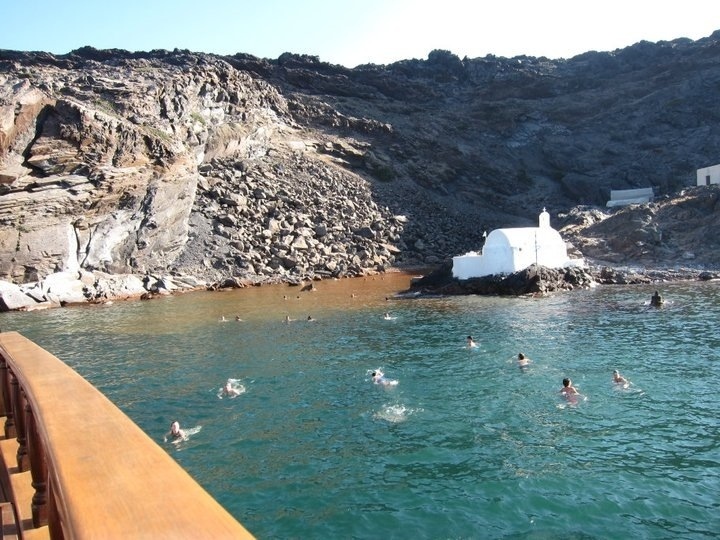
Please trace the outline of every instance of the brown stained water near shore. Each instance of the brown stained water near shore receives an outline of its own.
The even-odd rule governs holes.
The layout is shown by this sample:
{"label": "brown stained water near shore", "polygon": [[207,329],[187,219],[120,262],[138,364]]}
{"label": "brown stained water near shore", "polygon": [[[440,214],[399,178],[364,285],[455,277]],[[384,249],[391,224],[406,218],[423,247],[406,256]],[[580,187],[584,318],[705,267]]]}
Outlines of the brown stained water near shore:
{"label": "brown stained water near shore", "polygon": [[[340,309],[349,311],[373,308],[383,312],[392,311],[397,300],[394,295],[407,290],[413,277],[418,275],[401,272],[393,272],[372,276],[307,282],[300,286],[291,286],[283,284],[221,290],[211,292],[199,291],[145,301],[139,301],[139,310],[151,304],[154,310],[159,310],[162,315],[155,318],[153,331],[158,333],[178,331],[178,327],[195,327],[215,320],[233,325],[251,322],[283,321],[289,317],[292,322],[304,322],[310,317],[319,321]],[[134,316],[115,321],[119,332],[144,332],[145,328],[132,329],[132,325],[143,324]],[[113,304],[99,306],[87,306],[86,309],[113,310]]]}

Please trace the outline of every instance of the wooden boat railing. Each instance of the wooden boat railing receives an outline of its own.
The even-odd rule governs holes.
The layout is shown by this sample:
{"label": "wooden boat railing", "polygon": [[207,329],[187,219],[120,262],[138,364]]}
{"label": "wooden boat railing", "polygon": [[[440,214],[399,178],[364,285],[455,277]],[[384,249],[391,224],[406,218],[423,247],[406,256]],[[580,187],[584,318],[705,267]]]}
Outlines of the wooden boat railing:
{"label": "wooden boat railing", "polygon": [[249,539],[254,537],[215,500],[157,444],[99,391],[63,362],[17,332],[0,333],[0,413],[4,413],[4,439],[0,430],[0,456],[4,462],[0,470],[0,483],[4,497],[1,506],[3,537],[66,539],[173,539],[182,538]]}

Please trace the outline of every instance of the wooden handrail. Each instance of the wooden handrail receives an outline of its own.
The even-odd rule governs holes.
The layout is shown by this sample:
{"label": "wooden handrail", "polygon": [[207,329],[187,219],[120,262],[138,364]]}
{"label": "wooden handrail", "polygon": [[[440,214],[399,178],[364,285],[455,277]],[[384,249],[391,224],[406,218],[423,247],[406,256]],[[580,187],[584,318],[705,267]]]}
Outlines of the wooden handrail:
{"label": "wooden handrail", "polygon": [[63,362],[17,332],[0,333],[0,389],[7,419],[11,421],[9,436],[17,437],[17,463],[5,463],[7,477],[30,469],[33,490],[32,507],[16,510],[22,528],[22,515],[32,515],[32,526],[24,528],[47,529],[46,537],[54,539],[175,539],[179,538],[252,539],[252,535],[215,500],[157,444],[100,392]]}

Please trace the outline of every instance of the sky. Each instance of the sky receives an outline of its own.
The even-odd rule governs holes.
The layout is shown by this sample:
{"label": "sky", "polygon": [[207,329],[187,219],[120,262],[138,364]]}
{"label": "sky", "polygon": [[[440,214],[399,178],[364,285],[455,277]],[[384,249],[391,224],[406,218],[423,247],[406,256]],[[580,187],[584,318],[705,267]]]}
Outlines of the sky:
{"label": "sky", "polygon": [[366,63],[385,64],[407,59],[426,59],[430,51],[442,48],[460,57],[477,58],[490,54],[509,58],[522,55],[553,58],[568,58],[589,51],[611,51],[643,41],[668,41],[679,38],[701,39],[720,29],[720,3],[716,0],[297,0],[51,0],[0,0],[0,49],[36,51],[64,54],[83,46],[144,51],[156,49],[180,49],[224,55],[246,53],[263,58],[275,59],[285,52],[318,56],[321,61],[352,67]]}

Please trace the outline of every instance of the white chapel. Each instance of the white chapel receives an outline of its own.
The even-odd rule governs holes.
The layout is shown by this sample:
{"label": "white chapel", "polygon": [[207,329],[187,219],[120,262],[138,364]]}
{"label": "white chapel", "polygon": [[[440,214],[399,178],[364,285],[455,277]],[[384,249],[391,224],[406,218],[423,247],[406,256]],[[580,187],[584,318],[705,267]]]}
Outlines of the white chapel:
{"label": "white chapel", "polygon": [[550,226],[550,215],[544,208],[539,217],[539,227],[507,228],[493,230],[487,237],[481,253],[471,252],[453,258],[453,277],[461,280],[497,274],[507,274],[520,271],[534,264],[552,268],[561,268],[571,266],[584,266],[584,261],[568,259],[566,246],[559,233]]}

